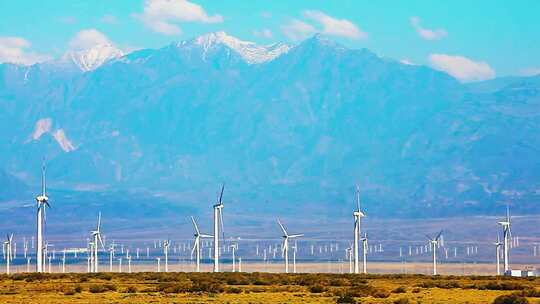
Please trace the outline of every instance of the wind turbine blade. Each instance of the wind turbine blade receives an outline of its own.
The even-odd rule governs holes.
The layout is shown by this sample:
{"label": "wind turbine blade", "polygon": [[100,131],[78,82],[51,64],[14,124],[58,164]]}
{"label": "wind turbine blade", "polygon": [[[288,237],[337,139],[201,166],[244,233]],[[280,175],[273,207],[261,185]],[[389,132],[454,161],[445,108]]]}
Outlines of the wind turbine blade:
{"label": "wind turbine blade", "polygon": [[291,235],[288,237],[292,238],[301,237],[305,235],[303,234],[293,234],[295,235]]}
{"label": "wind turbine blade", "polygon": [[42,180],[41,178],[42,185],[42,195],[45,196],[46,194],[46,184],[45,175],[46,171],[45,164],[45,159],[43,159],[42,168]]}
{"label": "wind turbine blade", "polygon": [[[98,238],[98,239],[103,249],[105,250],[105,246],[103,242],[101,237],[101,233],[99,233],[97,234]],[[97,247],[97,244],[96,245]]]}
{"label": "wind turbine blade", "polygon": [[196,221],[195,221],[193,216],[191,216],[191,219],[195,230],[197,235],[200,235],[200,232],[196,223]]}
{"label": "wind turbine blade", "polygon": [[219,212],[221,228],[222,235],[222,239],[225,240],[224,227],[223,219],[222,208],[219,208]]}
{"label": "wind turbine blade", "polygon": [[429,241],[433,241],[433,240],[430,236],[426,234],[425,236]]}
{"label": "wind turbine blade", "polygon": [[284,227],[278,218],[277,221],[281,229],[284,234],[284,236],[287,236],[288,238],[288,235]]}
{"label": "wind turbine blade", "polygon": [[436,238],[435,237],[435,241],[438,241],[442,234],[443,230],[441,230],[438,234]]}
{"label": "wind turbine blade", "polygon": [[221,192],[220,194],[218,203],[222,203],[222,198],[224,191],[225,184],[223,183],[222,185]]}
{"label": "wind turbine blade", "polygon": [[99,234],[100,229],[101,217],[101,212],[99,212],[98,217],[97,228],[96,230]]}
{"label": "wind turbine blade", "polygon": [[191,255],[192,257],[194,253],[197,246],[198,241],[199,237],[200,236],[196,236],[195,241],[194,239],[194,244],[191,251]]}
{"label": "wind turbine blade", "polygon": [[360,189],[359,185],[356,185],[356,193],[357,197],[356,201],[357,205],[357,211],[360,212]]}

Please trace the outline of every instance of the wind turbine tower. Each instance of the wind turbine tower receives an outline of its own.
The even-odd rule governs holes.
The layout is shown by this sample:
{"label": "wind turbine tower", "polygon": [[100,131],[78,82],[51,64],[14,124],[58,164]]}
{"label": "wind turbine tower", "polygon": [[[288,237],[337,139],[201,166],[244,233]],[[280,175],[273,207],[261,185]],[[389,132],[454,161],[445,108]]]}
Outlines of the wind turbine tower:
{"label": "wind turbine tower", "polygon": [[496,251],[496,275],[500,275],[500,247],[504,244],[500,242],[500,238],[498,234],[497,236],[497,241],[494,243]]}
{"label": "wind turbine tower", "polygon": [[363,273],[366,274],[367,274],[367,261],[368,243],[368,236],[366,232],[361,240],[363,245]]}
{"label": "wind turbine tower", "polygon": [[431,236],[425,236],[428,238],[430,246],[432,246],[433,266],[433,275],[437,275],[437,246],[439,245],[441,234],[442,236],[442,231],[440,231],[438,235],[434,238],[429,237]]}
{"label": "wind turbine tower", "polygon": [[191,218],[195,231],[195,235],[194,233],[195,239],[194,244],[191,253],[192,257],[194,252],[196,253],[196,271],[200,273],[200,266],[201,250],[201,246],[200,239],[203,238],[208,238],[212,237],[211,235],[203,234],[201,234],[197,224],[192,215]]}
{"label": "wind turbine tower", "polygon": [[511,223],[509,210],[509,206],[507,205],[506,215],[506,219],[503,221],[498,222],[498,224],[502,226],[503,232],[503,254],[504,272],[506,273],[509,269],[509,243],[511,235]]}
{"label": "wind turbine tower", "polygon": [[168,272],[168,255],[170,244],[170,240],[168,239],[166,240],[165,240],[163,244],[165,260],[165,272]]}
{"label": "wind turbine tower", "polygon": [[93,244],[91,248],[93,251],[92,250],[93,264],[93,272],[98,272],[98,266],[99,262],[98,255],[98,243],[101,244],[101,245],[104,250],[104,244],[102,240],[100,229],[101,217],[101,213],[99,213],[98,216],[98,220],[96,230],[91,231],[91,234],[94,240],[93,239]]}
{"label": "wind turbine tower", "polygon": [[277,221],[283,233],[282,239],[283,237],[282,252],[283,256],[284,254],[285,262],[285,273],[288,273],[289,271],[288,249],[288,245],[289,239],[296,238],[303,236],[305,235],[303,234],[299,234],[289,235],[286,230],[282,224],[278,219]]}
{"label": "wind turbine tower", "polygon": [[36,257],[36,272],[44,272],[43,263],[44,254],[43,253],[44,246],[43,231],[43,227],[45,220],[45,208],[50,207],[46,193],[45,164],[42,167],[42,175],[41,179],[42,193],[36,197],[37,207],[37,234]]}
{"label": "wind turbine tower", "polygon": [[354,222],[354,245],[353,249],[354,253],[354,273],[359,273],[359,243],[361,232],[361,218],[366,216],[361,210],[360,207],[360,190],[359,186],[356,186],[356,196],[357,210],[353,212]]}
{"label": "wind turbine tower", "polygon": [[223,221],[222,210],[224,206],[222,199],[223,194],[224,190],[224,185],[222,185],[221,192],[218,198],[217,203],[213,206],[214,228],[214,261],[213,272],[219,272],[219,229],[221,223],[221,231],[223,234]]}
{"label": "wind turbine tower", "polygon": [[5,248],[6,252],[6,274],[9,275],[10,273],[10,264],[12,260],[13,256],[12,255],[12,246],[13,234],[9,235],[7,235],[6,238],[7,239],[4,243]]}

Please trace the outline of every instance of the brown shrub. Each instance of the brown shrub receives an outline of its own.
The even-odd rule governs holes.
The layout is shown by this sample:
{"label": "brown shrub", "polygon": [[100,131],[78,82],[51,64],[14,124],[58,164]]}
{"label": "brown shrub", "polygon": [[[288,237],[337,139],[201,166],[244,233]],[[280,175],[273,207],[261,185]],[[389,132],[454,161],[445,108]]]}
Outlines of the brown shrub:
{"label": "brown shrub", "polygon": [[320,284],[317,284],[309,287],[309,291],[312,293],[321,293],[327,290],[328,289],[324,286]]}
{"label": "brown shrub", "polygon": [[392,289],[392,293],[406,293],[406,288],[404,286],[400,286],[398,287],[393,290]]}
{"label": "brown shrub", "polygon": [[409,299],[407,298],[400,298],[395,300],[392,302],[395,304],[409,304]]}
{"label": "brown shrub", "polygon": [[493,302],[493,304],[527,304],[530,302],[524,297],[518,296],[513,294],[511,295],[502,295],[497,297]]}

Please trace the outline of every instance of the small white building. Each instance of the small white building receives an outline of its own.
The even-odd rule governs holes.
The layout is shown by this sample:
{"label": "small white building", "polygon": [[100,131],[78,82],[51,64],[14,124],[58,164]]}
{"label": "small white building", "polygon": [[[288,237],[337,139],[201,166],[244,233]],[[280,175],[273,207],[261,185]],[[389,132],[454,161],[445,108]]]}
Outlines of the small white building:
{"label": "small white building", "polygon": [[513,269],[509,270],[504,274],[505,276],[518,277],[532,277],[536,276],[535,271],[531,270],[520,270]]}

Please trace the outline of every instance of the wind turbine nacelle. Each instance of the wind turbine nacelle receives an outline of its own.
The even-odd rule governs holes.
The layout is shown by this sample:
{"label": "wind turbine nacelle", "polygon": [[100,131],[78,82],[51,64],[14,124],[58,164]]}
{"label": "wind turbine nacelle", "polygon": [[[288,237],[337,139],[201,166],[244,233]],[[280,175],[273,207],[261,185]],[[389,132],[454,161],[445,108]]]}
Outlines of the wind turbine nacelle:
{"label": "wind turbine nacelle", "polygon": [[44,202],[48,201],[48,197],[44,195],[40,195],[36,197],[36,200],[39,202]]}
{"label": "wind turbine nacelle", "polygon": [[502,222],[498,222],[499,225],[506,226],[510,225],[510,223],[505,221],[500,221]]}
{"label": "wind turbine nacelle", "polygon": [[365,217],[365,214],[363,212],[359,211],[354,211],[353,214],[353,216],[360,217]]}

